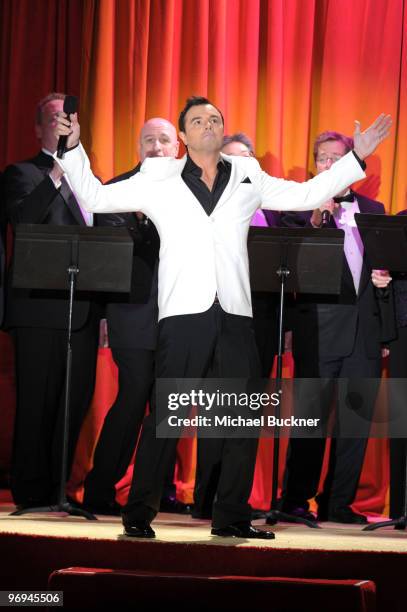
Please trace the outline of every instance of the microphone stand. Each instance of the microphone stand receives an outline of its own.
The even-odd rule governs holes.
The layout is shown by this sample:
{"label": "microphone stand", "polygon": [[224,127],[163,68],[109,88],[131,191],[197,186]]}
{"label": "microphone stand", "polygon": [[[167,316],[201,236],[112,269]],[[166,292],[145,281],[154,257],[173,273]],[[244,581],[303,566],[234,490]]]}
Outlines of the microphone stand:
{"label": "microphone stand", "polygon": [[[278,427],[274,436],[273,455],[271,510],[267,513],[266,524],[270,525],[274,525],[280,521],[293,523],[302,524],[311,528],[320,529],[319,525],[307,519],[284,512],[278,509],[278,490],[280,440]],[[288,251],[288,243],[284,244],[284,251],[279,269],[276,272],[280,280],[280,295],[278,325],[278,350],[277,359],[276,388],[281,400],[283,396],[282,389],[282,370],[283,348],[283,331],[284,327],[283,323],[284,315],[284,294],[285,284],[290,272],[287,265]],[[280,419],[280,404],[277,404],[275,418]]]}
{"label": "microphone stand", "polygon": [[91,513],[70,503],[67,499],[65,489],[67,480],[69,427],[70,415],[71,380],[72,364],[72,348],[71,344],[72,328],[72,319],[74,295],[77,275],[79,274],[78,257],[78,240],[73,239],[71,245],[71,262],[67,270],[69,281],[69,300],[67,342],[66,370],[65,383],[63,431],[61,459],[61,466],[58,501],[56,505],[37,507],[30,507],[17,510],[9,514],[12,516],[19,516],[32,513],[58,513],[63,512],[69,515],[85,517],[88,520],[97,520],[97,518]]}

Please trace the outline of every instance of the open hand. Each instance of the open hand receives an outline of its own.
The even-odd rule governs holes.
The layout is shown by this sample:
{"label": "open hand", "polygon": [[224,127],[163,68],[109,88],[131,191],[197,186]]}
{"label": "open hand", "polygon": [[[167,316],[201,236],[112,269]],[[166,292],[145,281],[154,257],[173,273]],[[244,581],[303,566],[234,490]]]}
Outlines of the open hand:
{"label": "open hand", "polygon": [[374,152],[378,145],[389,135],[392,122],[390,115],[385,115],[383,112],[372,124],[372,125],[363,132],[360,131],[360,122],[355,119],[354,144],[354,149],[359,158],[363,160],[369,155]]}

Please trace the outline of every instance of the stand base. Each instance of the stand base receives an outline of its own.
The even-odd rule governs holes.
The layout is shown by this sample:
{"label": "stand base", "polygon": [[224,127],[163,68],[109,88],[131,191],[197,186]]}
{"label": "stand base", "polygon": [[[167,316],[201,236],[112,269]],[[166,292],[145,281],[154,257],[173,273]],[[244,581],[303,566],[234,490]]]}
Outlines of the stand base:
{"label": "stand base", "polygon": [[69,515],[77,516],[81,516],[89,520],[97,520],[97,517],[91,513],[85,510],[73,505],[67,501],[54,505],[39,507],[26,508],[12,512],[9,516],[21,516],[25,514],[34,513],[59,513],[63,512]]}
{"label": "stand base", "polygon": [[310,528],[321,529],[321,527],[315,522],[310,521],[304,518],[294,516],[284,512],[277,510],[271,510],[268,514],[267,512],[266,524],[270,525],[274,525],[280,522],[286,522],[293,523],[302,524]]}
{"label": "stand base", "polygon": [[407,524],[407,516],[403,516],[399,518],[376,523],[372,523],[362,529],[365,531],[373,531],[382,527],[387,527],[394,526],[394,529],[399,530],[406,530]]}

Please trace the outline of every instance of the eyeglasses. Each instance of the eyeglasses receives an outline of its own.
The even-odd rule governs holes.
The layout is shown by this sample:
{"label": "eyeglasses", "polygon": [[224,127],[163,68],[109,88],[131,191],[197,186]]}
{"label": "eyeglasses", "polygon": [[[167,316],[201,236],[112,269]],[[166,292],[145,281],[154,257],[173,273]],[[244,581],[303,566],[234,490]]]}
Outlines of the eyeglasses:
{"label": "eyeglasses", "polygon": [[325,156],[317,157],[315,162],[321,165],[325,165],[330,161],[333,163],[337,162],[337,161],[343,157],[343,155],[334,155],[330,156]]}

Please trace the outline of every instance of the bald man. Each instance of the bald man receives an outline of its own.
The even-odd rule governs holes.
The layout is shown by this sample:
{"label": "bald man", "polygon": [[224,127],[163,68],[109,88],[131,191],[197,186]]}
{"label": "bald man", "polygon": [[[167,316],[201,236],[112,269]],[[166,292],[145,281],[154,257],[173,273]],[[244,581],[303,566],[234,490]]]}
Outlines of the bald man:
{"label": "bald man", "polygon": [[[150,398],[154,377],[154,361],[157,333],[158,310],[157,301],[159,237],[154,225],[141,213],[101,214],[100,225],[128,227],[135,241],[132,287],[127,303],[108,303],[107,316],[109,343],[113,358],[118,368],[119,383],[117,396],[105,419],[94,455],[93,467],[85,479],[84,505],[98,514],[118,514],[119,507],[115,500],[115,484],[124,476],[135,449],[147,402]],[[143,125],[138,143],[140,163],[133,169],[109,181],[113,183],[130,178],[140,170],[141,163],[148,157],[177,157],[179,144],[175,127],[164,118],[151,118]],[[182,510],[180,503],[176,501],[174,492],[174,510]],[[168,477],[171,484],[173,473]]]}

